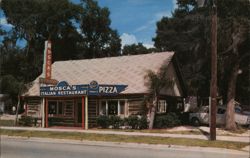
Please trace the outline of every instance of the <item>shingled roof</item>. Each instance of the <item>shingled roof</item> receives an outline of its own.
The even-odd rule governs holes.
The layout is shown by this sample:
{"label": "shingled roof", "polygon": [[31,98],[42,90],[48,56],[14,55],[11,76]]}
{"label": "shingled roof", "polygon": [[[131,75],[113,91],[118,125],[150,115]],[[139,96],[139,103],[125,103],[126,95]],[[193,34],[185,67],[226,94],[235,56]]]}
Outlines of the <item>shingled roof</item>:
{"label": "shingled roof", "polygon": [[[155,53],[139,55],[114,57],[91,59],[78,60],[60,61],[54,62],[52,65],[52,78],[61,81],[67,81],[71,85],[84,84],[88,84],[94,80],[101,84],[124,84],[129,86],[121,93],[123,94],[147,93],[147,88],[145,85],[145,81],[144,77],[149,69],[156,72],[163,66],[169,65],[170,62],[175,52],[163,52],[161,53]],[[39,96],[39,78],[43,76],[41,75],[34,80],[31,87],[25,95],[26,96]]]}

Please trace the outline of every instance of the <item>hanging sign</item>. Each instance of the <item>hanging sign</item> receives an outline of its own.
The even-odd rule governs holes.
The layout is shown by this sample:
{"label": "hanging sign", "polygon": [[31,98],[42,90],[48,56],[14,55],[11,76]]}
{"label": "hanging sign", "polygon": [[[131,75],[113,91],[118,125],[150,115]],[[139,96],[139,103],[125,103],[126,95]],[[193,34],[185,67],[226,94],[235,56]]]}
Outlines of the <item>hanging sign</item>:
{"label": "hanging sign", "polygon": [[65,81],[61,81],[55,86],[41,86],[40,89],[40,96],[69,96],[84,95],[93,96],[112,95],[116,95],[124,91],[127,86],[128,85],[110,85],[106,84],[104,85],[100,84],[99,86],[98,82],[94,81],[93,80],[90,84],[74,85],[70,85]]}
{"label": "hanging sign", "polygon": [[55,79],[48,79],[40,77],[39,79],[39,83],[42,84],[56,85],[58,84],[58,81]]}

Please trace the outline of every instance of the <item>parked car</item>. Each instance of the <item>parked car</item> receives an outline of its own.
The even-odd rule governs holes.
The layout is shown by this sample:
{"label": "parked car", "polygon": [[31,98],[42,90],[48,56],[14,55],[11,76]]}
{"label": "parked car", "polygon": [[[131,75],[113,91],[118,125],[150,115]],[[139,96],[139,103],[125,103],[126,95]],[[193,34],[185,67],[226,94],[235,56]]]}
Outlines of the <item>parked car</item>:
{"label": "parked car", "polygon": [[[197,126],[204,124],[208,125],[209,123],[209,107],[207,106],[202,106],[198,111],[194,113],[190,113],[189,117],[189,121],[190,121],[192,125]],[[235,110],[235,120],[238,125],[249,126],[250,124],[250,116],[245,114],[242,114],[238,107],[236,107]],[[219,106],[217,109],[216,120],[216,124],[219,125],[224,125],[226,121],[226,114],[225,116],[226,111],[226,107],[222,106]]]}
{"label": "parked car", "polygon": [[235,107],[235,112],[243,114],[248,115],[250,116],[250,111],[242,110],[241,106],[237,105]]}

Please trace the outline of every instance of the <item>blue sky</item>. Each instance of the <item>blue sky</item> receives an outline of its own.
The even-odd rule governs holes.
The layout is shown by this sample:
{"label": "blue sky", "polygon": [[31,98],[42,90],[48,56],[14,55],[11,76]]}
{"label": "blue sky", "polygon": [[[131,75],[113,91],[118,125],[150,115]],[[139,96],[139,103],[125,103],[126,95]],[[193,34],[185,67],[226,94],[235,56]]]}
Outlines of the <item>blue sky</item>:
{"label": "blue sky", "polygon": [[140,42],[147,46],[152,46],[153,44],[152,39],[155,35],[156,27],[156,22],[160,20],[164,16],[171,16],[171,12],[173,11],[176,6],[176,0],[98,0],[99,6],[105,6],[109,8],[111,13],[110,17],[112,21],[111,26],[112,28],[117,29],[119,33],[122,40],[122,44],[128,44]]}
{"label": "blue sky", "polygon": [[[155,35],[156,27],[156,22],[160,20],[164,16],[171,16],[171,12],[173,11],[176,6],[176,0],[98,0],[98,4],[102,7],[108,7],[111,13],[110,16],[112,22],[111,25],[112,28],[117,30],[122,40],[122,45],[135,43],[142,42],[145,46],[150,47],[154,46],[153,45],[152,39]],[[0,25],[7,29],[11,28],[11,25],[7,23],[2,12],[0,12]],[[80,0],[72,0],[76,2]]]}

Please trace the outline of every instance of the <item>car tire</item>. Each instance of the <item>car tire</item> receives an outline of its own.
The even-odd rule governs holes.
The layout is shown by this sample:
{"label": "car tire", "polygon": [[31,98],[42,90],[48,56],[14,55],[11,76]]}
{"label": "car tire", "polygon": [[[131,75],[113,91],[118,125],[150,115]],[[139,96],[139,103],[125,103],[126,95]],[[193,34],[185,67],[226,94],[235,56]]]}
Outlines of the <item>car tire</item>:
{"label": "car tire", "polygon": [[192,117],[191,122],[192,125],[198,127],[196,126],[200,126],[200,122],[198,118],[193,118]]}

